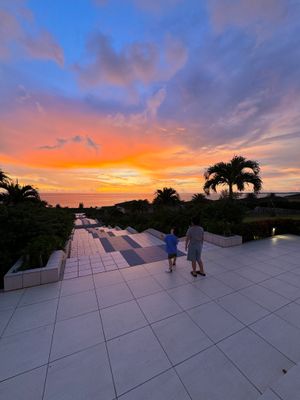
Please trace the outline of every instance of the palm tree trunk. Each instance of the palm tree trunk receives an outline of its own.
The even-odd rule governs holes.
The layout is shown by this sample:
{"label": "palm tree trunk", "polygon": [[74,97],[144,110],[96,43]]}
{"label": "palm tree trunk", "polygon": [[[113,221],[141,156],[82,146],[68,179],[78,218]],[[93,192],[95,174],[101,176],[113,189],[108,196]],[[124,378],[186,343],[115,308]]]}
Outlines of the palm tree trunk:
{"label": "palm tree trunk", "polygon": [[229,184],[229,198],[232,199],[233,199],[233,186],[230,182]]}

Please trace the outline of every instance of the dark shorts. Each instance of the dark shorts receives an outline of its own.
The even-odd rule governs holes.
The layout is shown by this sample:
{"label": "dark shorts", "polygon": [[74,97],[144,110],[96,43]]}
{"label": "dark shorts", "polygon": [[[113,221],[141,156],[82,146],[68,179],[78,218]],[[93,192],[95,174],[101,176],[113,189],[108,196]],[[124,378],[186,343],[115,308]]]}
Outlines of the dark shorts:
{"label": "dark shorts", "polygon": [[187,255],[187,260],[190,261],[199,261],[200,263],[202,250],[202,245],[189,245]]}
{"label": "dark shorts", "polygon": [[172,254],[168,254],[168,259],[173,259],[171,258],[177,257],[177,254],[175,253],[170,253]]}

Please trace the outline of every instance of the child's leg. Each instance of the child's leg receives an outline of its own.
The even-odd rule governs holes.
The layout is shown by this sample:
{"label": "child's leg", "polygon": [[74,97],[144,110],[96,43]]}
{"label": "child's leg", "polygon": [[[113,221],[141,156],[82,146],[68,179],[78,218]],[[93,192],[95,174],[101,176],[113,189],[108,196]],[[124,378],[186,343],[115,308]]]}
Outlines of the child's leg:
{"label": "child's leg", "polygon": [[177,255],[176,257],[176,254],[173,258],[173,266],[176,266]]}
{"label": "child's leg", "polygon": [[169,270],[172,271],[172,266],[173,266],[172,262],[172,258],[168,258],[169,264]]}

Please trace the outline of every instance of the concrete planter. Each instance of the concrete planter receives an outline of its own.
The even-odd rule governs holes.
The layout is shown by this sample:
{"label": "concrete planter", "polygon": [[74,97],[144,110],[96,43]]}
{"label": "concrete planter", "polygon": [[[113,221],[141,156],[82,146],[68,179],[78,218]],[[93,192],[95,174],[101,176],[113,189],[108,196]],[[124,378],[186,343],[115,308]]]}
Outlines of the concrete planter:
{"label": "concrete planter", "polygon": [[243,244],[242,243],[242,236],[237,235],[229,236],[228,237],[215,234],[204,231],[204,240],[209,243],[222,247],[231,247],[239,245]]}
{"label": "concrete planter", "polygon": [[39,268],[30,269],[23,271],[18,271],[22,265],[22,259],[19,259],[7,273],[4,277],[4,290],[6,291],[24,288],[49,283],[56,282],[60,279],[60,275],[61,271],[65,258],[65,252],[61,250],[57,250],[52,253],[45,267]]}
{"label": "concrete planter", "polygon": [[166,235],[161,232],[157,230],[152,228],[149,228],[147,229],[143,232],[148,233],[155,237],[159,239],[161,239],[163,238],[161,237]]}
{"label": "concrete planter", "polygon": [[[204,241],[208,242],[221,247],[229,247],[236,246],[242,244],[242,236],[240,236],[236,235],[227,237],[211,233],[205,231],[204,234]],[[160,239],[161,239],[161,235],[165,235],[163,233],[157,230],[150,228],[144,231],[145,232],[146,232]],[[179,241],[185,241],[185,237],[181,237],[183,238],[179,238]]]}
{"label": "concrete planter", "polygon": [[127,229],[126,230],[131,234],[135,234],[139,232],[137,231],[133,228],[129,226],[125,228]]}

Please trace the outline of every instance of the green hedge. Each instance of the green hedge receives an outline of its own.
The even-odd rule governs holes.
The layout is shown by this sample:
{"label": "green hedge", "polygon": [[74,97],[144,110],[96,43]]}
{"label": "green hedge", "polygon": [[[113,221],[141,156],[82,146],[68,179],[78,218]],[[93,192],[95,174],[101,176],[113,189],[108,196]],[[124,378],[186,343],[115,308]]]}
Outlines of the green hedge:
{"label": "green hedge", "polygon": [[[286,219],[280,218],[276,219],[272,218],[273,219],[268,219],[250,222],[239,224],[234,227],[234,232],[239,235],[243,236],[243,242],[247,241],[269,237],[275,233],[276,235],[281,234],[293,234],[300,235],[300,220]],[[275,231],[272,230],[275,228]]]}
{"label": "green hedge", "polygon": [[42,204],[36,204],[27,202],[12,206],[8,206],[0,205],[0,255],[0,267],[1,285],[3,285],[3,277],[19,257],[23,256],[25,261],[23,268],[32,267],[39,267],[45,264],[52,251],[58,249],[63,249],[73,227],[73,214],[69,210],[56,208],[47,208]]}

